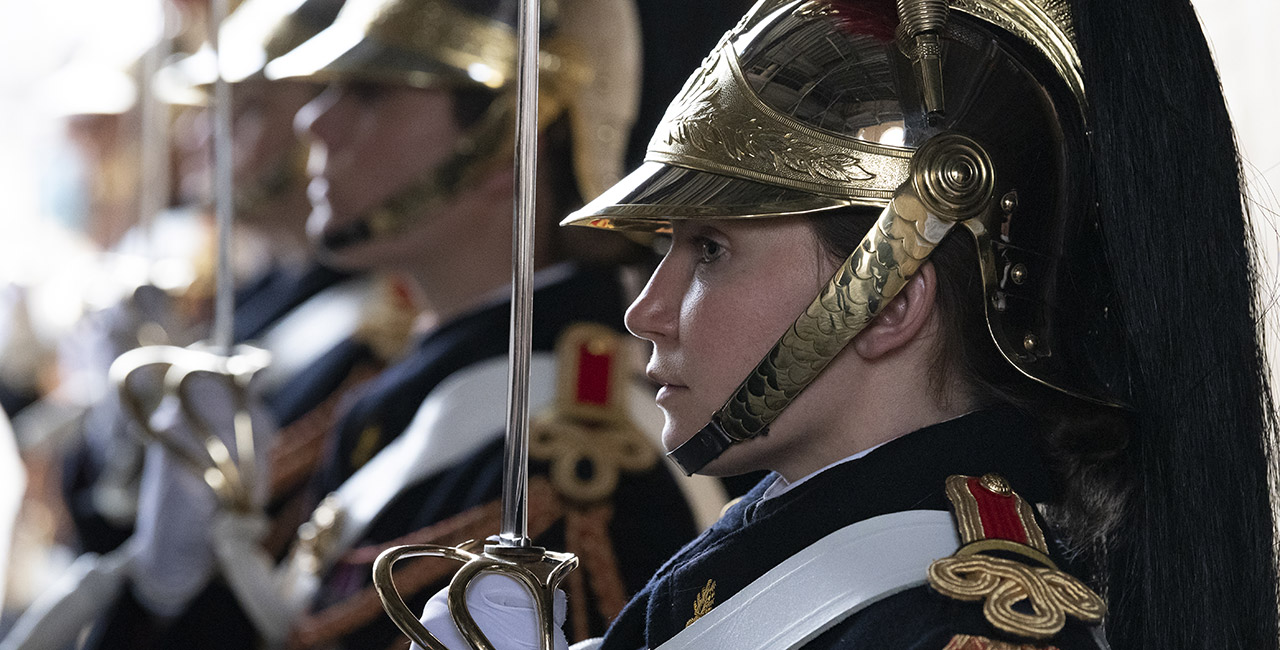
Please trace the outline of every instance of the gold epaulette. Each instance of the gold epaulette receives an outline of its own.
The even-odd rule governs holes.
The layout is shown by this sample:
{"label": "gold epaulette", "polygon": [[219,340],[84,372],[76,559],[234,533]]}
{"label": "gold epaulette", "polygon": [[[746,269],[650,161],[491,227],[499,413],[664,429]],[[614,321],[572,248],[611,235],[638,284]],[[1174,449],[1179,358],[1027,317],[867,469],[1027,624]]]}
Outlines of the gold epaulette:
{"label": "gold epaulette", "polygon": [[1029,639],[1049,639],[1062,630],[1068,616],[1090,625],[1100,624],[1107,608],[1101,598],[1078,579],[1060,570],[1050,558],[1044,535],[1035,520],[1032,507],[1012,490],[1003,476],[988,474],[978,478],[956,475],[947,478],[946,491],[954,513],[963,546],[952,556],[935,561],[929,568],[928,579],[934,590],[947,597],[970,602],[983,601],[983,615],[990,624],[1000,631]]}
{"label": "gold epaulette", "polygon": [[557,342],[557,394],[554,404],[534,418],[530,439],[530,457],[549,463],[551,484],[568,500],[582,504],[601,502],[611,497],[623,472],[644,472],[654,467],[659,455],[653,445],[633,421],[627,407],[627,371],[621,335],[600,324],[580,323],[569,327]]}

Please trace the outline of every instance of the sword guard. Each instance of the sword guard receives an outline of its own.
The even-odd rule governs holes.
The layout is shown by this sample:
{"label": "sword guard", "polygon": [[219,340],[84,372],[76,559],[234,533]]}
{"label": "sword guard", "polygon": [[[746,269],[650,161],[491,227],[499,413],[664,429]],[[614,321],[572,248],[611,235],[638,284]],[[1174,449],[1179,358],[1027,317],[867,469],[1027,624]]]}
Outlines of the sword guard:
{"label": "sword guard", "polygon": [[[256,373],[268,365],[271,355],[265,350],[245,345],[238,346],[229,354],[220,354],[198,344],[189,347],[165,346],[145,346],[122,353],[111,365],[109,377],[128,413],[136,423],[145,441],[158,443],[177,458],[191,471],[202,478],[224,506],[239,511],[250,511],[252,490],[246,473],[253,471],[256,465],[252,426],[247,408],[248,384]],[[192,406],[191,380],[202,374],[224,377],[232,389],[236,405],[233,421],[235,436],[235,453],[216,434],[207,419]],[[180,440],[152,427],[147,397],[138,389],[135,377],[146,368],[164,368],[163,394],[176,397],[184,416],[195,430],[197,441]]]}
{"label": "sword guard", "polygon": [[437,557],[462,562],[463,566],[453,577],[448,588],[449,611],[462,636],[472,650],[496,650],[475,622],[466,606],[466,593],[470,584],[481,575],[491,573],[506,575],[522,584],[532,596],[537,609],[542,632],[541,646],[543,650],[553,650],[554,615],[554,595],[559,584],[578,565],[579,559],[573,554],[548,551],[539,547],[527,546],[521,547],[486,544],[484,552],[477,554],[467,549],[474,542],[468,542],[456,547],[433,545],[409,545],[390,548],[379,555],[373,565],[373,582],[388,615],[399,629],[416,644],[428,650],[451,650],[426,629],[415,613],[411,611],[396,588],[392,576],[392,567],[400,559],[416,557]]}

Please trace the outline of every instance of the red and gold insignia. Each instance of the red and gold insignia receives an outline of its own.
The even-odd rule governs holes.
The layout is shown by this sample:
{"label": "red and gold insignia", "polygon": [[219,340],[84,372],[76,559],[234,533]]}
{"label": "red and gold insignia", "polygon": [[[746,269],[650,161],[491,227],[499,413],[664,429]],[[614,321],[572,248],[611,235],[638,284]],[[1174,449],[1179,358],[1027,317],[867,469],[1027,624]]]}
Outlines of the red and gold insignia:
{"label": "red and gold insignia", "polygon": [[1057,646],[1020,645],[991,639],[986,637],[956,634],[942,650],[1058,650]]}
{"label": "red and gold insignia", "polygon": [[1045,538],[1036,521],[1031,505],[1014,493],[1004,478],[996,474],[988,474],[978,478],[956,475],[950,476],[946,483],[946,491],[953,508],[962,542],[973,553],[989,549],[999,549],[1025,555],[1043,565],[1052,566]]}
{"label": "red and gold insignia", "polygon": [[569,327],[557,344],[558,389],[555,404],[535,419],[530,440],[530,457],[550,463],[550,478],[555,488],[568,499],[581,503],[597,502],[610,497],[622,472],[640,472],[653,468],[659,453],[633,422],[627,409],[627,371],[622,338],[612,330],[601,325],[584,323]]}
{"label": "red and gold insignia", "polygon": [[[1068,616],[1089,624],[1100,624],[1106,609],[1102,599],[1076,578],[1058,569],[1050,558],[1044,536],[1036,522],[1030,505],[1011,490],[1007,482],[999,475],[989,474],[979,478],[955,475],[947,479],[947,495],[952,504],[963,546],[953,556],[935,561],[928,570],[929,584],[942,595],[964,601],[982,601],[984,618],[998,630],[1030,639],[1048,639],[1062,630]],[[1024,558],[1024,562],[988,554],[994,550]],[[1026,606],[1014,609],[1021,602]]]}

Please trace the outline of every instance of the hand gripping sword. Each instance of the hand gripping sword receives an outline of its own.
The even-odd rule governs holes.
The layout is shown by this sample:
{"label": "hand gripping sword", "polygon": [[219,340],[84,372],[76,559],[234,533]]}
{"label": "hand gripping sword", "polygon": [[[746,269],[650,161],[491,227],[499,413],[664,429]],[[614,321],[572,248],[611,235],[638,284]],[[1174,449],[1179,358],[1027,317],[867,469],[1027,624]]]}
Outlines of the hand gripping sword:
{"label": "hand gripping sword", "polygon": [[[249,380],[269,363],[269,354],[264,350],[245,345],[233,346],[234,284],[231,268],[232,225],[234,214],[231,87],[219,72],[214,85],[213,109],[213,172],[216,242],[215,308],[211,341],[184,348],[173,346],[147,346],[125,352],[113,362],[108,375],[129,415],[135,420],[144,438],[162,445],[208,484],[224,507],[243,512],[252,508],[253,478],[257,473],[252,426],[247,407]],[[165,368],[164,393],[176,396],[197,441],[175,439],[152,427],[145,392],[139,388],[138,375],[146,368]],[[214,433],[214,428],[193,405],[193,381],[202,375],[223,378],[232,390],[235,406],[233,425],[234,451]],[[216,56],[220,52],[219,29],[228,11],[228,0],[212,0],[209,39]]]}
{"label": "hand gripping sword", "polygon": [[508,424],[505,444],[501,531],[478,555],[470,542],[453,548],[435,545],[410,545],[388,549],[375,560],[372,576],[385,610],[399,629],[415,643],[430,650],[450,650],[425,628],[397,590],[391,576],[393,564],[402,558],[432,556],[464,562],[448,587],[448,607],[460,633],[474,650],[495,650],[466,608],[466,588],[483,573],[505,574],[523,584],[533,596],[540,622],[542,650],[552,650],[554,635],[553,603],[556,587],[579,563],[573,554],[553,552],[533,545],[528,535],[527,514],[528,508],[529,368],[531,348],[533,236],[534,228],[538,96],[539,0],[521,0],[518,24],[519,51],[517,88],[516,173],[513,242],[513,267],[508,410]]}

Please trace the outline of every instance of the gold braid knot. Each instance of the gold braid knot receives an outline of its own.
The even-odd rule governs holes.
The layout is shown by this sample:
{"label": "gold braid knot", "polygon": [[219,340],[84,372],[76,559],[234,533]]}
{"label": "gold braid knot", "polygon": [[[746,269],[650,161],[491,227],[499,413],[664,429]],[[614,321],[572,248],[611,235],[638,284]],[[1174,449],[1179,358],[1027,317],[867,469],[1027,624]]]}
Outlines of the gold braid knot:
{"label": "gold braid knot", "polygon": [[[928,570],[929,583],[937,591],[945,596],[965,601],[984,601],[983,613],[988,622],[1001,631],[1033,639],[1047,639],[1062,631],[1068,615],[1087,624],[1101,623],[1106,607],[1102,599],[1076,578],[1059,570],[1046,567],[1033,567],[1002,558],[983,555],[969,556],[953,556],[935,561]],[[1030,613],[1016,610],[1013,606],[1024,601],[1030,605]]]}

